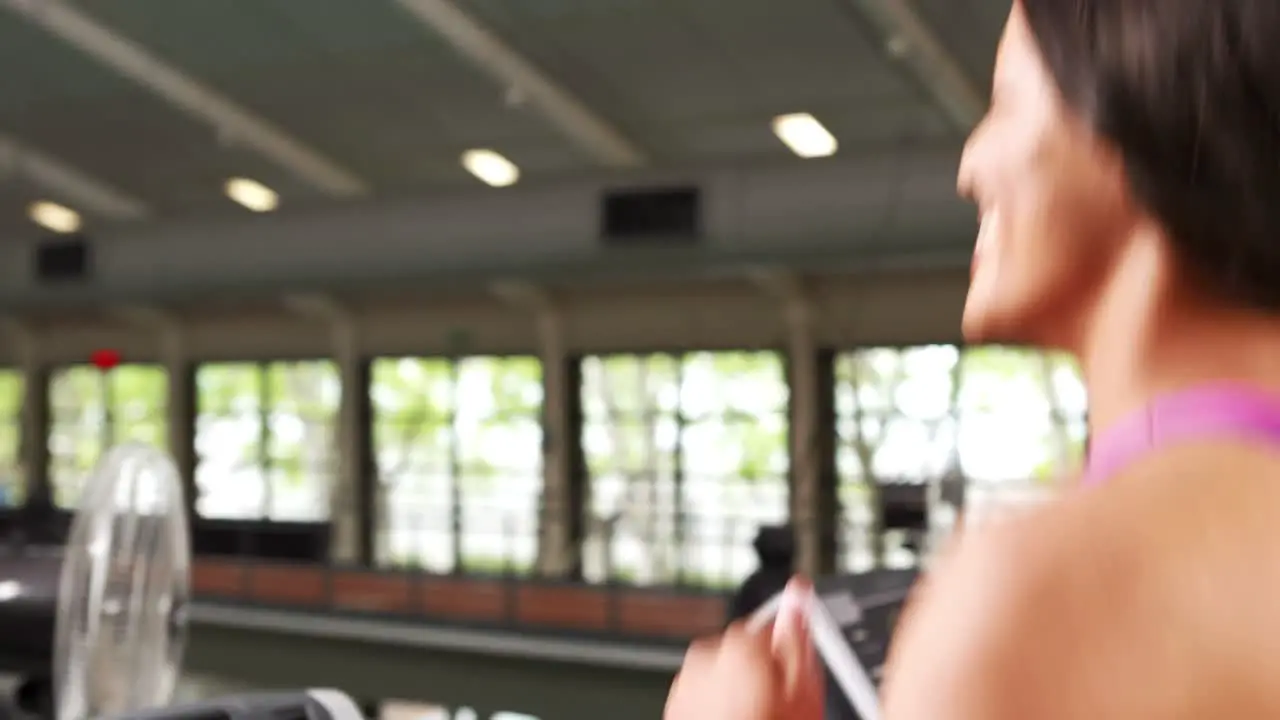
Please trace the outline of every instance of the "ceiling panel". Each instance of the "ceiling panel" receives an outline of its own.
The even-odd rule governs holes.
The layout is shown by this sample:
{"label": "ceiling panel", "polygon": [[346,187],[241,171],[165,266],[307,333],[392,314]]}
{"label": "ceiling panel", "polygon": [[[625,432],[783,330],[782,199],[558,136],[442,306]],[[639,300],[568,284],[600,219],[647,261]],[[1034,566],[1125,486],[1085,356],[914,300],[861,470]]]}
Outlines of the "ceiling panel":
{"label": "ceiling panel", "polygon": [[303,199],[315,196],[315,192],[258,156],[221,141],[211,128],[189,119],[138,86],[126,82],[53,37],[15,17],[0,12],[0,66],[5,67],[0,83],[0,128],[29,145],[155,207],[160,214],[219,212],[228,208],[220,189],[227,177],[247,174],[277,189],[287,198]]}
{"label": "ceiling panel", "polygon": [[[29,207],[37,201],[52,201],[68,206],[74,207],[74,200],[58,193],[35,185],[17,175],[0,175],[0,242],[27,241],[50,234],[29,220]],[[106,224],[110,224],[110,220],[81,211],[85,231],[89,233]]]}
{"label": "ceiling panel", "polygon": [[388,189],[473,182],[459,167],[460,152],[472,147],[492,147],[511,157],[530,173],[567,170],[585,166],[588,162],[536,114],[507,106],[505,90],[478,71],[438,37],[389,0],[85,0],[84,7],[106,23],[281,126],[379,187]]}
{"label": "ceiling panel", "polygon": [[[549,0],[542,2],[512,2],[508,0],[467,0],[463,4],[478,18],[589,102],[666,157],[683,160],[709,155],[783,153],[768,129],[768,121],[777,114],[802,110],[857,119],[853,110],[871,105],[894,106],[897,116],[930,117],[938,111],[888,57],[850,7],[839,0],[788,0],[784,7],[775,0]],[[881,139],[883,124],[874,122],[844,128],[861,143]],[[926,121],[907,123],[906,130],[929,135],[937,124]],[[892,138],[904,133],[903,125],[893,126]]]}
{"label": "ceiling panel", "polygon": [[1011,5],[1010,0],[915,0],[919,12],[978,88],[985,92],[989,92],[996,49]]}
{"label": "ceiling panel", "polygon": [[319,193],[289,174],[230,141],[221,141],[211,129],[175,116],[167,107],[148,95],[140,92],[92,101],[40,105],[0,117],[0,124],[31,146],[74,165],[82,171],[152,205],[159,214],[173,216],[224,212],[233,209],[220,190],[227,178],[238,176],[252,177],[277,190],[287,202],[312,202]]}
{"label": "ceiling panel", "polygon": [[130,83],[113,74],[100,71],[88,59],[77,53],[68,52],[41,30],[12,14],[0,11],[0,66],[5,69],[0,74],[0,113],[23,108],[46,101],[63,102],[89,101],[127,91]]}
{"label": "ceiling panel", "polygon": [[27,207],[41,195],[22,185],[15,177],[0,177],[0,243],[17,241],[37,237],[40,232],[38,228],[27,220]]}
{"label": "ceiling panel", "polygon": [[[769,121],[781,112],[812,111],[839,137],[845,153],[956,137],[941,112],[856,11],[853,0],[454,0],[645,149],[659,165],[788,154],[770,130]],[[571,141],[391,0],[74,0],[75,6],[184,72],[221,92],[359,176],[384,196],[476,186],[458,164],[463,149],[491,147],[514,159],[530,179],[584,172],[595,165]],[[279,190],[287,207],[327,201],[286,172],[18,17],[0,11],[0,132],[6,132],[145,202],[165,216],[239,213],[220,191],[227,176],[251,176]],[[1009,0],[914,0],[977,82],[985,87],[990,59]],[[0,211],[12,214],[25,203],[24,195]]]}

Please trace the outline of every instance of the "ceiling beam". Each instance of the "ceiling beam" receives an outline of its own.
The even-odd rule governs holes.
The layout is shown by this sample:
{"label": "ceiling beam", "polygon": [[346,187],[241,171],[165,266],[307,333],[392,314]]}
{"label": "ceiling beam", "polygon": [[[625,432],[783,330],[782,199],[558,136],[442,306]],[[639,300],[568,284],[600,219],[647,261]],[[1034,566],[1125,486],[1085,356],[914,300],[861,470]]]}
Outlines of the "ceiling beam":
{"label": "ceiling beam", "polygon": [[38,334],[32,326],[31,322],[21,317],[10,315],[0,316],[0,337],[5,337],[14,350],[8,357],[9,361],[25,367],[34,364],[37,360],[39,340]]}
{"label": "ceiling beam", "polygon": [[107,314],[112,317],[132,326],[147,330],[166,329],[180,324],[180,319],[173,311],[163,308],[149,305],[128,304],[107,308]]}
{"label": "ceiling beam", "polygon": [[536,283],[523,280],[501,280],[490,283],[488,287],[491,294],[507,305],[517,308],[539,311],[550,310],[554,305],[554,301],[551,295],[547,290]]}
{"label": "ceiling beam", "polygon": [[485,27],[449,0],[396,0],[418,21],[447,40],[461,54],[504,86],[517,90],[544,115],[547,120],[570,140],[606,167],[632,168],[644,165],[647,161],[645,153],[619,130]]}
{"label": "ceiling beam", "polygon": [[270,123],[158,58],[139,45],[115,32],[62,0],[0,0],[0,6],[24,18],[126,78],[133,81],[194,118],[211,126],[219,136],[254,151],[325,194],[342,198],[363,196],[369,189],[363,180]]}
{"label": "ceiling beam", "polygon": [[785,300],[792,299],[803,295],[805,288],[805,279],[793,271],[779,268],[759,267],[752,268],[745,273],[748,280],[764,293],[777,298]]}
{"label": "ceiling beam", "polygon": [[326,293],[291,293],[283,296],[282,303],[287,310],[304,317],[329,321],[350,316],[353,312],[336,298]]}
{"label": "ceiling beam", "polygon": [[150,210],[144,203],[69,165],[28,145],[14,137],[0,133],[0,178],[9,173],[24,178],[55,195],[57,199],[73,205],[76,210],[113,220],[138,220],[150,215]]}
{"label": "ceiling beam", "polygon": [[916,10],[911,0],[846,0],[881,32],[886,46],[894,56],[906,65],[944,111],[954,126],[962,132],[968,133],[985,114],[986,102],[984,95],[932,29]]}

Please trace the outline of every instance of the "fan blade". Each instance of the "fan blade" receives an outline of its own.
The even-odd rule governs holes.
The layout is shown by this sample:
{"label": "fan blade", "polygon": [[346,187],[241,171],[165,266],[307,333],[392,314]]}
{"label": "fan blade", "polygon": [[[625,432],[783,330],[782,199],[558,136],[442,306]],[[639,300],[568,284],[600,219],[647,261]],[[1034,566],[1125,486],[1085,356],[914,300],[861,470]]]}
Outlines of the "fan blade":
{"label": "fan blade", "polygon": [[88,481],[65,549],[58,592],[53,676],[57,720],[83,720],[159,706],[170,702],[179,675],[186,630],[186,608],[190,593],[190,545],[183,487],[172,459],[148,445],[130,444],[112,449]]}

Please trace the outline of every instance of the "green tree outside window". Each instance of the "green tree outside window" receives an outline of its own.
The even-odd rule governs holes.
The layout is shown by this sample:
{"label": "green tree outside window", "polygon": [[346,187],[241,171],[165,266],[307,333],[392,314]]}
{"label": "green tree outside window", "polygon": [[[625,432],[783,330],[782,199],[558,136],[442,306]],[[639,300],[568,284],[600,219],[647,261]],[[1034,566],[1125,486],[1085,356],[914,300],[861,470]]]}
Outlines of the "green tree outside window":
{"label": "green tree outside window", "polygon": [[116,445],[128,442],[141,442],[162,449],[168,448],[166,407],[168,390],[167,375],[161,366],[141,364],[124,364],[113,369],[104,377],[99,369],[84,364],[57,369],[50,378],[49,476],[55,502],[59,507],[73,508],[77,505],[86,480],[105,452]]}

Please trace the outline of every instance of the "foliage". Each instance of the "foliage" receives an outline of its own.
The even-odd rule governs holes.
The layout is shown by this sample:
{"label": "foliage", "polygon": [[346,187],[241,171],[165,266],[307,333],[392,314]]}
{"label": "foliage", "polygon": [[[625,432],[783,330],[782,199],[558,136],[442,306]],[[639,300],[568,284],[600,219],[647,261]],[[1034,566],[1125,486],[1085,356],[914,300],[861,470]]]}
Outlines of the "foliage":
{"label": "foliage", "polygon": [[384,562],[447,572],[455,570],[521,572],[530,570],[536,553],[538,510],[542,481],[542,377],[540,361],[532,357],[473,357],[459,359],[383,358],[373,363],[371,387],[375,455],[382,494],[383,524],[379,554]]}
{"label": "foliage", "polygon": [[707,352],[679,355],[615,356],[591,357],[584,360],[582,397],[585,419],[583,442],[591,477],[591,511],[585,569],[588,579],[658,583],[676,582],[721,584],[739,579],[754,566],[749,542],[760,524],[781,521],[787,513],[788,428],[788,393],[782,358],[775,352]]}
{"label": "foliage", "polygon": [[870,348],[843,354],[837,364],[837,406],[839,435],[838,466],[845,527],[842,533],[846,569],[865,569],[884,553],[874,533],[874,487],[883,482],[926,482],[957,475],[972,482],[997,483],[1051,482],[1076,464],[1083,451],[1086,406],[1082,382],[1071,358],[1015,348],[993,346],[959,349],[948,345],[902,348]]}
{"label": "foliage", "polygon": [[212,364],[202,365],[196,374],[197,399],[196,442],[197,458],[196,482],[200,493],[197,510],[206,517],[235,518],[268,518],[280,520],[319,520],[328,515],[329,493],[337,471],[336,424],[341,392],[337,367],[331,360]]}
{"label": "foliage", "polygon": [[21,372],[10,370],[0,370],[0,505],[4,505],[21,502],[24,493],[21,471],[21,420],[20,416],[23,399],[24,383]]}
{"label": "foliage", "polygon": [[[755,566],[749,540],[760,524],[784,520],[787,511],[788,393],[783,357],[774,351],[594,356],[583,360],[583,445],[591,480],[584,570],[592,580],[719,585],[735,582]],[[380,557],[387,563],[445,571],[526,572],[535,561],[542,478],[542,368],[536,357],[388,358],[373,362],[370,388],[375,462],[382,502]],[[847,566],[865,564],[879,552],[868,540],[875,480],[929,481],[954,473],[983,483],[1050,481],[1078,460],[1084,442],[1085,403],[1079,376],[1070,359],[1012,348],[930,346],[907,348],[869,348],[840,354],[837,361],[838,468]],[[199,511],[208,517],[325,518],[335,476],[340,379],[334,362],[277,362],[203,365],[196,374]],[[111,372],[106,384],[93,367],[71,367],[54,374],[51,392],[51,470],[60,503],[74,504],[81,481],[106,445],[132,438],[165,446],[167,380],[161,367],[128,364]],[[0,371],[0,486],[16,497],[22,377]]]}
{"label": "foliage", "polygon": [[128,364],[119,366],[105,374],[92,366],[71,366],[56,370],[50,380],[50,478],[56,504],[65,507],[74,507],[78,501],[86,477],[107,449],[122,442],[137,441],[163,448],[168,444],[166,414],[167,380],[163,368],[152,365]]}

